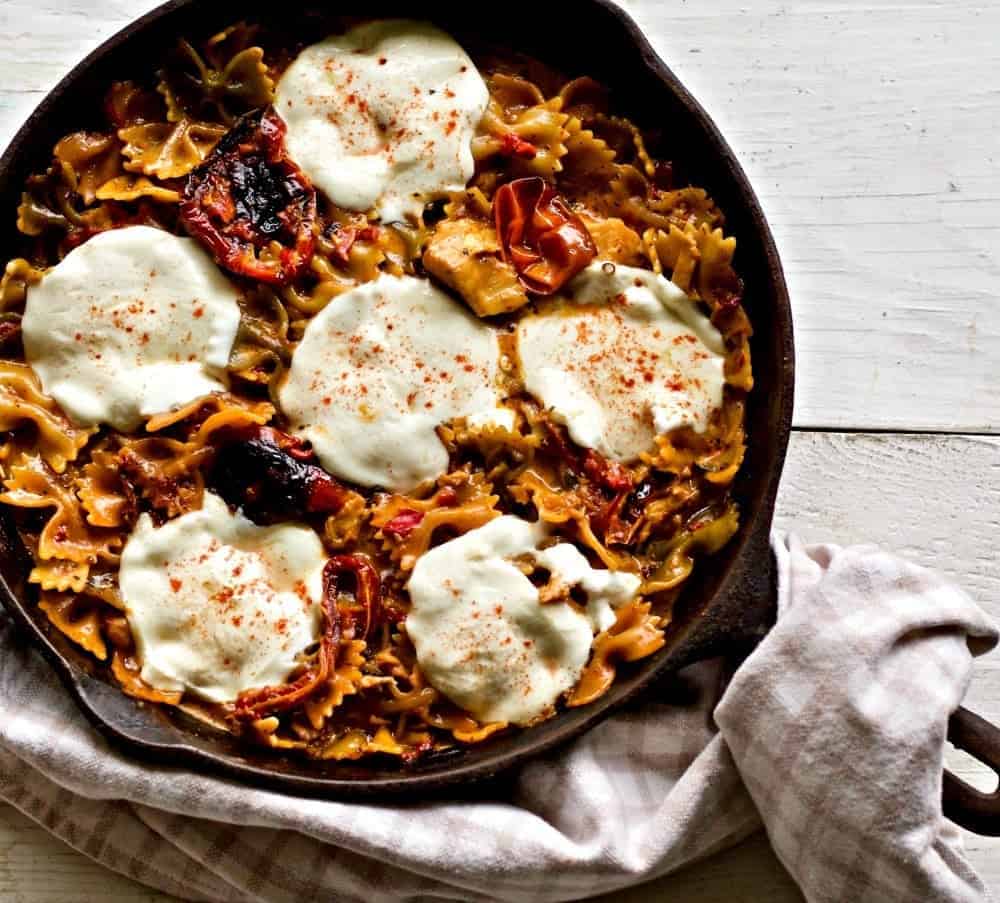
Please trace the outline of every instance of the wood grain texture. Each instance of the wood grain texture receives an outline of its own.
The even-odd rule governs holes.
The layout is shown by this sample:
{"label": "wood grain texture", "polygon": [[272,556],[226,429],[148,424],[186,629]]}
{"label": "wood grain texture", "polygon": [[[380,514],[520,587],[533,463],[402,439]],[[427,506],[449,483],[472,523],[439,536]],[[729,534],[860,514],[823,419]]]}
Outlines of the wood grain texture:
{"label": "wood grain texture", "polygon": [[[1000,94],[994,84],[1000,58],[1000,4],[966,0],[729,0],[628,0],[627,4],[663,56],[713,115],[748,170],[773,225],[789,278],[796,315],[799,375],[796,421],[798,426],[1000,433],[1000,302]],[[798,433],[793,439],[777,522],[811,540],[878,542],[955,576],[994,616],[1000,617],[1000,582],[994,544],[1000,514],[1000,442],[989,438]],[[40,98],[75,62],[128,21],[156,5],[153,0],[0,0],[0,60],[6,76],[0,89],[0,143],[5,143]],[[168,900],[91,863],[10,808],[0,808],[0,899],[28,903],[70,900],[118,903]],[[802,900],[761,837],[719,857],[616,899],[699,903]],[[1000,719],[1000,655],[979,662],[968,704],[995,721]],[[970,856],[995,892],[1000,893],[1000,842],[967,837]],[[957,756],[949,756],[953,769],[977,782],[984,776]]]}

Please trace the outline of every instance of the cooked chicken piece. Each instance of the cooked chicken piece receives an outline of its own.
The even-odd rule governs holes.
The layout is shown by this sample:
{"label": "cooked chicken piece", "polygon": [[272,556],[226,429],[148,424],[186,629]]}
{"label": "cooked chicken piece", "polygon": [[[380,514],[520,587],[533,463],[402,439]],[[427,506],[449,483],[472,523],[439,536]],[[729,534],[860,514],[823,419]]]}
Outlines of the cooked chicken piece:
{"label": "cooked chicken piece", "polygon": [[592,236],[597,247],[599,260],[608,260],[625,265],[642,265],[641,248],[641,240],[639,234],[628,226],[620,218],[596,218],[582,213],[581,218]]}
{"label": "cooked chicken piece", "polygon": [[500,259],[500,247],[494,225],[471,217],[441,221],[423,253],[423,264],[428,273],[459,293],[476,314],[483,317],[512,312],[529,302],[526,291],[519,282],[514,268]]}

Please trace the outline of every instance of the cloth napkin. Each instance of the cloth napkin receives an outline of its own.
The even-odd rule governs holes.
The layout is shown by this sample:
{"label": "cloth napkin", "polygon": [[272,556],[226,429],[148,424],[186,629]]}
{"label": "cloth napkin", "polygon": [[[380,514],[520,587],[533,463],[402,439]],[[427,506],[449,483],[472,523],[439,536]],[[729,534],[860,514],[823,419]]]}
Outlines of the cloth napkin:
{"label": "cloth napkin", "polygon": [[343,804],[250,789],[229,780],[136,761],[108,744],[81,717],[48,668],[3,619],[0,635],[0,796],[84,854],[119,872],[185,899],[219,901],[561,900],[587,897],[657,877],[730,846],[764,825],[778,855],[810,901],[984,901],[989,894],[963,855],[959,831],[942,817],[939,803],[946,720],[967,689],[973,656],[994,647],[998,635],[989,620],[963,592],[930,572],[868,547],[805,546],[793,539],[775,538],[779,574],[779,623],[733,677],[716,707],[721,662],[689,667],[670,688],[603,723],[576,742],[461,801],[383,805]]}

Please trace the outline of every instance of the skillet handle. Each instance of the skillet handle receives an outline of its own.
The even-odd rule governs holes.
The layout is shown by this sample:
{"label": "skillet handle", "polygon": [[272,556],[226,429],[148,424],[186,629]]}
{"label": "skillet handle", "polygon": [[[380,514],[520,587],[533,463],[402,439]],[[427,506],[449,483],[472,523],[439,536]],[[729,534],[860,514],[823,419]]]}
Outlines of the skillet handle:
{"label": "skillet handle", "polygon": [[[984,836],[1000,836],[1000,786],[991,793],[980,792],[945,769],[943,778],[942,801],[944,815],[965,829]],[[949,721],[947,738],[956,747],[970,754],[983,764],[989,766],[1000,778],[1000,728],[965,708],[958,708]]]}

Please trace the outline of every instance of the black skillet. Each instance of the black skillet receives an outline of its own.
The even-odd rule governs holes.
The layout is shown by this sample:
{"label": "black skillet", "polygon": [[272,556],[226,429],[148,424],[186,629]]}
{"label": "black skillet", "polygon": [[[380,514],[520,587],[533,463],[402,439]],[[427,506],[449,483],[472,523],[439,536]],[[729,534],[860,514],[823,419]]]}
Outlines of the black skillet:
{"label": "black skillet", "polygon": [[[734,490],[742,510],[742,528],[726,549],[700,567],[684,594],[666,648],[622,674],[608,694],[589,706],[571,710],[529,731],[500,736],[475,747],[433,757],[403,768],[397,762],[315,763],[250,749],[182,713],[138,703],[120,693],[102,668],[50,628],[26,582],[26,556],[6,518],[0,518],[0,598],[26,636],[37,644],[93,724],[112,740],[156,761],[224,772],[249,783],[318,796],[361,799],[401,795],[414,799],[460,792],[469,781],[494,776],[582,733],[644,690],[654,692],[653,681],[707,656],[744,654],[764,635],[775,618],[774,570],[768,543],[775,498],[790,431],[794,376],[791,310],[780,261],[768,226],[756,198],[733,153],[708,116],[654,52],[634,22],[608,0],[574,0],[573,4],[509,0],[488,21],[490,43],[528,53],[572,75],[589,74],[611,87],[616,110],[666,134],[670,157],[685,180],[708,187],[727,217],[727,230],[739,240],[739,269],[747,285],[746,307],[756,330],[752,345],[756,382],[747,410],[750,448]],[[181,35],[198,40],[243,17],[268,22],[309,41],[334,30],[336,15],[358,11],[346,3],[280,4],[240,0],[173,0],[144,16],[111,38],[70,72],[34,111],[0,160],[0,210],[14,211],[24,179],[50,156],[55,141],[69,131],[90,126],[99,114],[98,104],[110,81],[147,74]],[[945,772],[944,809],[951,818],[975,832],[1000,834],[1000,795],[980,793]],[[1000,730],[961,708],[951,720],[949,739],[1000,771]],[[483,10],[452,0],[429,0],[419,12],[468,44],[482,41]],[[364,3],[366,17],[412,16],[412,5],[391,0]],[[0,233],[13,246],[15,217],[8,215]]]}

